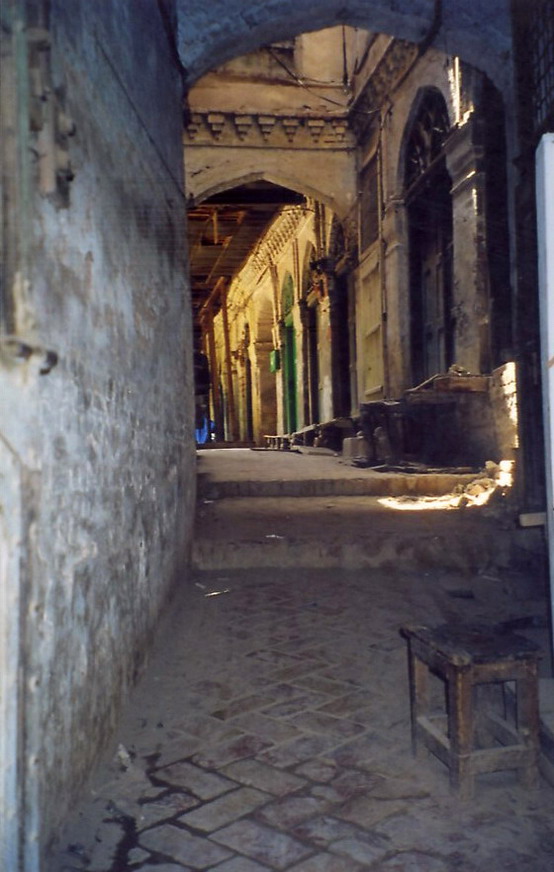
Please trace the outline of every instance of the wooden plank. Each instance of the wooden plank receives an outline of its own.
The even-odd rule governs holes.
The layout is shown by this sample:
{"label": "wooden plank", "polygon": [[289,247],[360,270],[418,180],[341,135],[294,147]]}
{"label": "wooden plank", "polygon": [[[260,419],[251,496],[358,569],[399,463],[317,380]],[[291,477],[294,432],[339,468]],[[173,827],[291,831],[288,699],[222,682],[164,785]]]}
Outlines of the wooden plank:
{"label": "wooden plank", "polygon": [[449,739],[443,731],[436,726],[431,719],[423,715],[417,718],[415,726],[415,734],[416,742],[421,742],[426,747],[446,765],[450,768],[451,762],[451,747]]}
{"label": "wooden plank", "polygon": [[510,745],[517,745],[521,744],[521,737],[516,728],[510,724],[504,719],[493,713],[484,713],[485,724],[495,738],[505,746]]}
{"label": "wooden plank", "polygon": [[471,760],[471,768],[474,774],[479,774],[488,773],[510,769],[519,769],[528,765],[530,758],[530,754],[529,749],[524,745],[520,744],[516,746],[504,746],[499,748],[474,751],[470,756]]}

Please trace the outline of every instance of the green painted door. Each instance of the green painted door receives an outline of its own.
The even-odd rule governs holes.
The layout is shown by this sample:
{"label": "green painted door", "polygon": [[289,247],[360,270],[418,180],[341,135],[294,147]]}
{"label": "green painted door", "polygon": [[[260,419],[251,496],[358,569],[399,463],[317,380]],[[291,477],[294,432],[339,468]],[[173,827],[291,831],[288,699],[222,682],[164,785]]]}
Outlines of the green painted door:
{"label": "green painted door", "polygon": [[284,378],[284,398],[286,429],[287,433],[293,433],[297,428],[296,367],[296,341],[295,332],[291,317],[285,324],[284,370],[283,374]]}

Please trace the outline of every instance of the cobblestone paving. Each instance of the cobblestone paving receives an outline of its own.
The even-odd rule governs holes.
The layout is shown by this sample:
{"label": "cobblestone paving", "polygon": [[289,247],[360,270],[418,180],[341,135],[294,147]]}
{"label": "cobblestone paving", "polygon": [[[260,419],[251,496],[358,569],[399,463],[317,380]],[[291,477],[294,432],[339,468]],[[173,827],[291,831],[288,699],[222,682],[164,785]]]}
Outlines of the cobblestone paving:
{"label": "cobblestone paving", "polygon": [[554,867],[554,790],[543,782],[537,793],[525,793],[511,772],[479,778],[475,799],[464,804],[449,792],[446,769],[432,757],[415,760],[410,750],[409,707],[405,646],[398,629],[406,621],[437,623],[453,619],[496,620],[512,618],[518,601],[525,613],[544,607],[513,594],[521,578],[470,578],[452,573],[405,574],[372,570],[362,572],[267,570],[199,574],[191,588],[178,596],[160,630],[151,663],[126,712],[110,762],[98,770],[86,801],[68,824],[55,868],[61,872],[182,872],[186,870],[216,870],[220,872],[360,872],[551,872]]}

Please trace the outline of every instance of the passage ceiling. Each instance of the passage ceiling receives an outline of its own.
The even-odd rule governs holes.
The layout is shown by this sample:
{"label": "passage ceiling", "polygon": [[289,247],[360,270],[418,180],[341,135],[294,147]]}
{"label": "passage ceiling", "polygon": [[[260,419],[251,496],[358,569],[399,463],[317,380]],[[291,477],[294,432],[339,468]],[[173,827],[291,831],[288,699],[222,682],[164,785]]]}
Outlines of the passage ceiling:
{"label": "passage ceiling", "polygon": [[188,223],[192,301],[196,336],[200,334],[199,315],[200,311],[216,287],[228,282],[239,272],[276,215],[283,206],[301,204],[305,200],[301,194],[268,182],[260,181],[243,185],[217,194],[188,210]]}

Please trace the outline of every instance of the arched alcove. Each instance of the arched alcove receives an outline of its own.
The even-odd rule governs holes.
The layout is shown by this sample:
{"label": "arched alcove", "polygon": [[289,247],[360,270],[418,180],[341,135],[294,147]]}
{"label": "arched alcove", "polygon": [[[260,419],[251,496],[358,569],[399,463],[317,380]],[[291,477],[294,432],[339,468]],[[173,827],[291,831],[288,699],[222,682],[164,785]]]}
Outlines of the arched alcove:
{"label": "arched alcove", "polygon": [[404,155],[404,188],[408,214],[410,336],[412,384],[417,384],[439,372],[443,372],[453,363],[454,327],[452,312],[452,260],[453,232],[451,180],[447,170],[443,146],[451,128],[445,101],[439,90],[430,88],[419,93],[414,114],[406,132]]}
{"label": "arched alcove", "polygon": [[438,87],[428,86],[419,88],[413,101],[405,126],[400,148],[398,166],[399,188],[406,191],[415,179],[424,172],[428,164],[440,155],[444,141],[452,125],[454,119],[450,117],[445,97]]}

